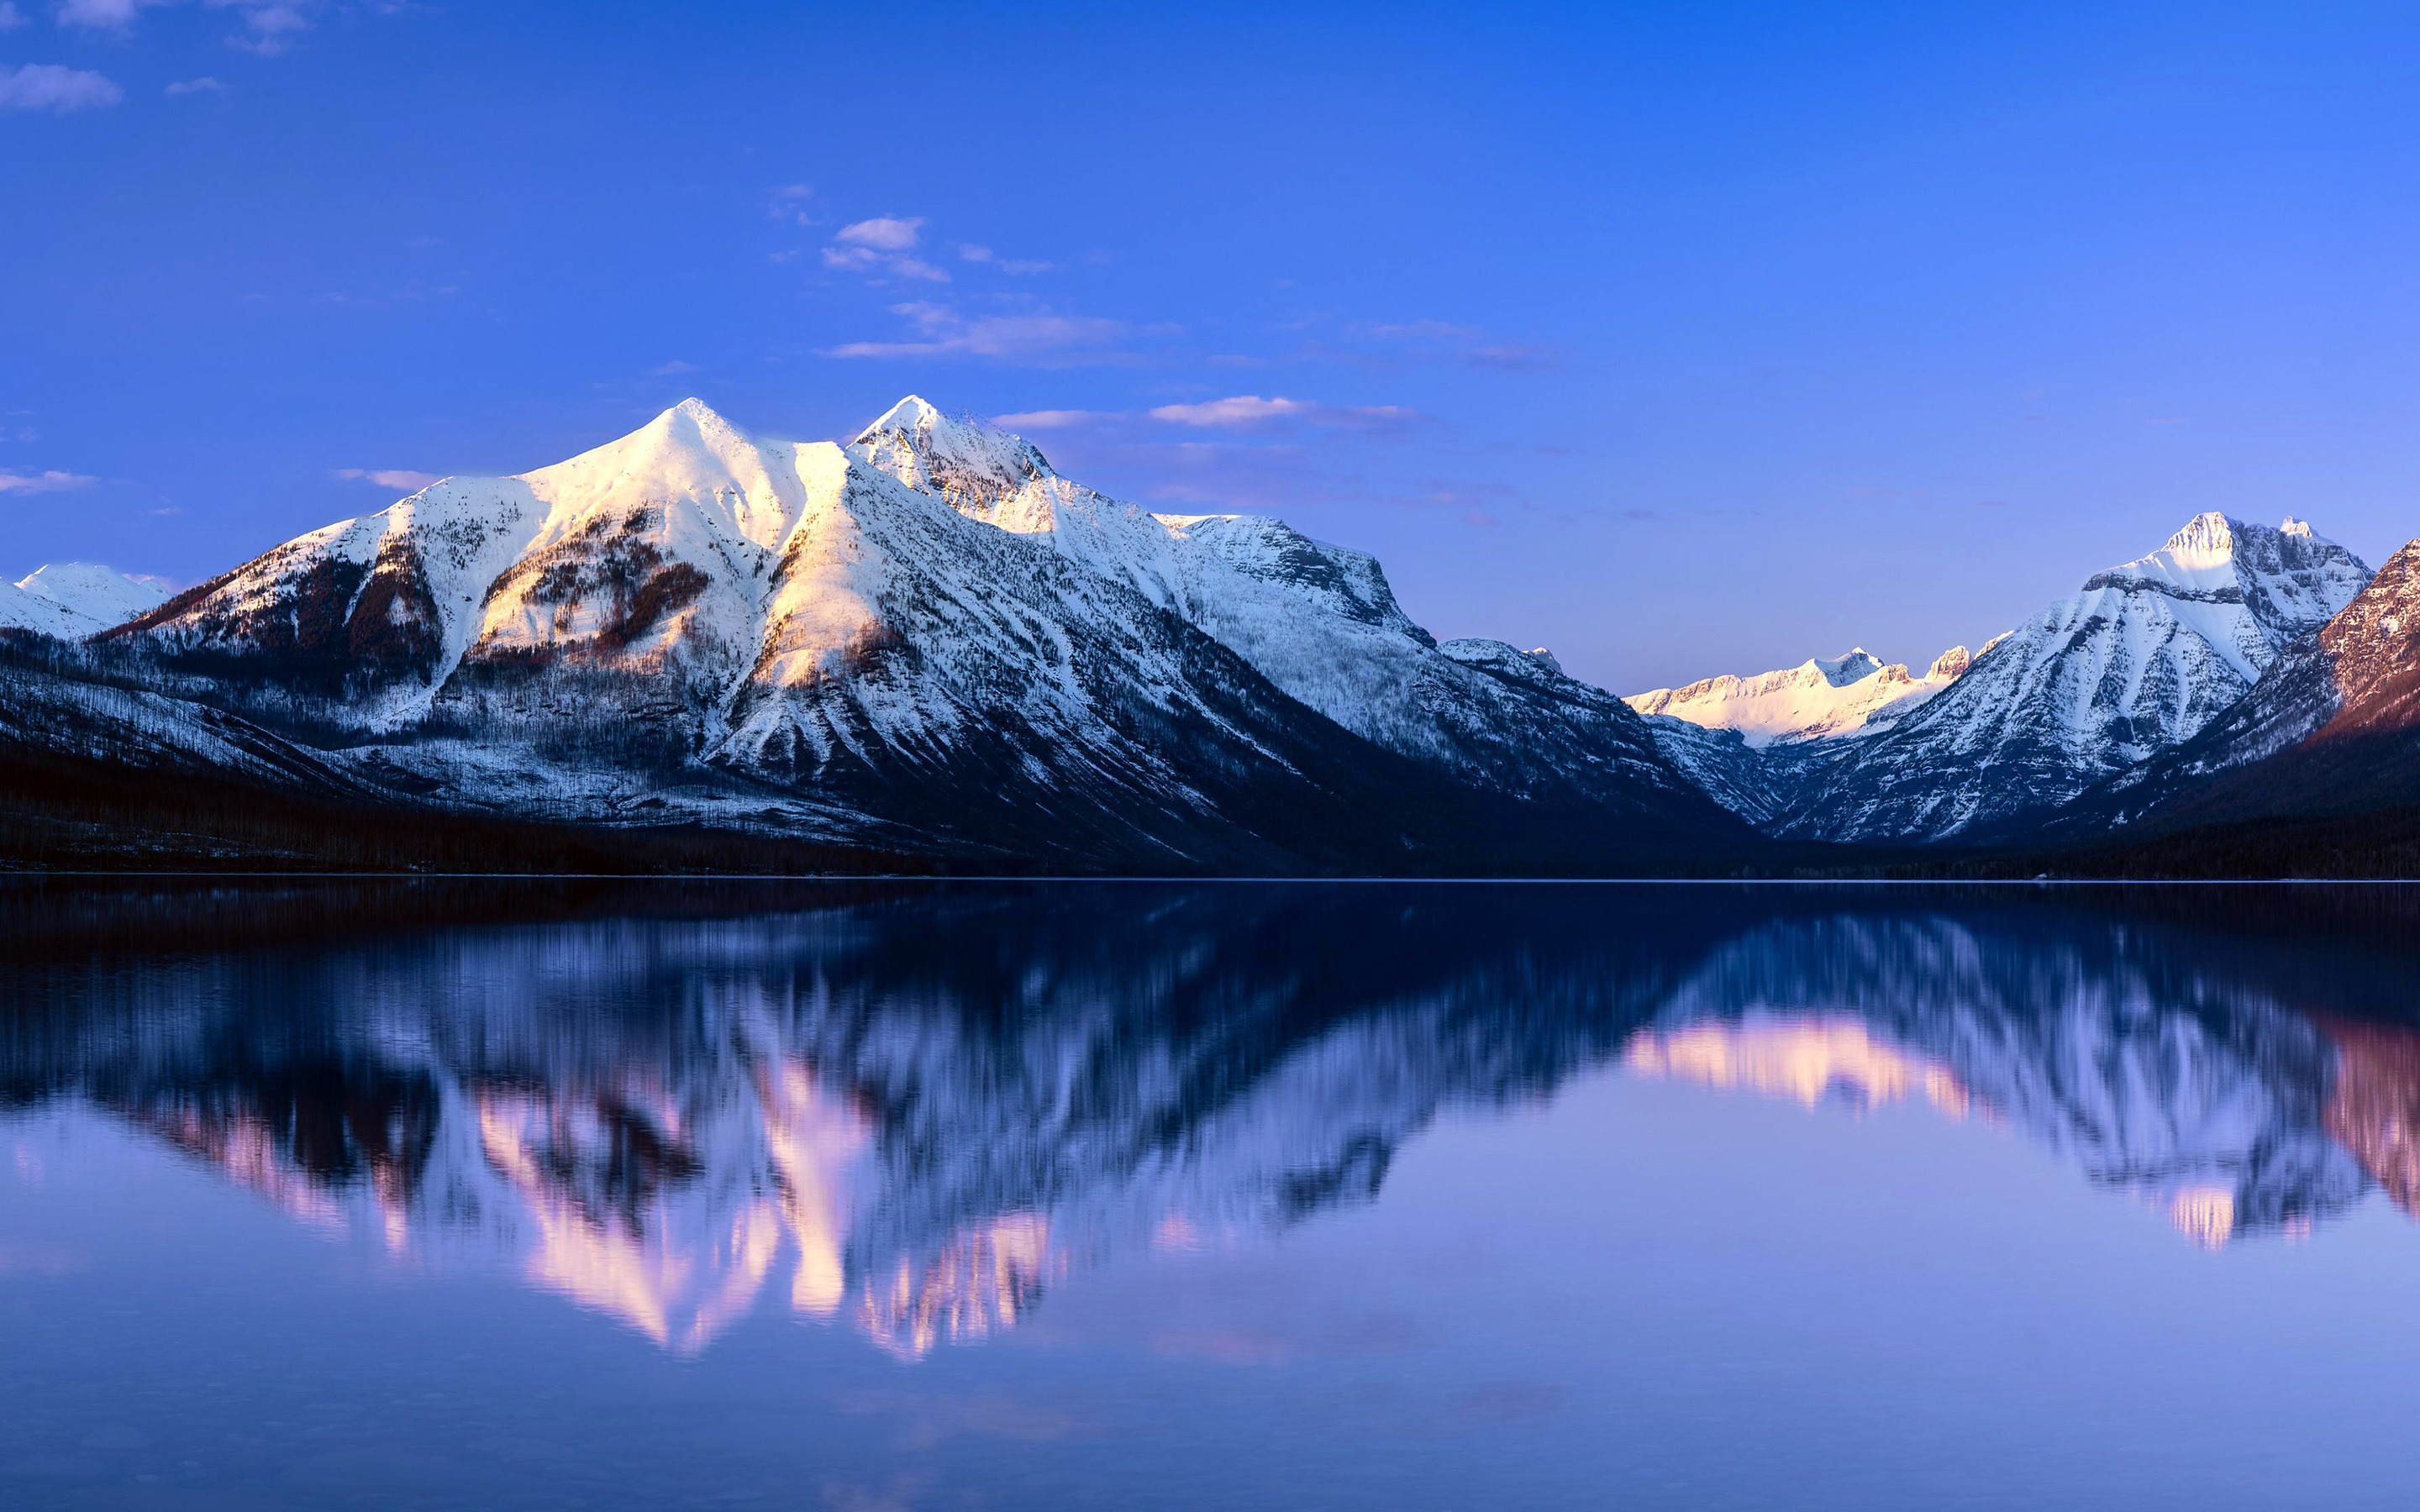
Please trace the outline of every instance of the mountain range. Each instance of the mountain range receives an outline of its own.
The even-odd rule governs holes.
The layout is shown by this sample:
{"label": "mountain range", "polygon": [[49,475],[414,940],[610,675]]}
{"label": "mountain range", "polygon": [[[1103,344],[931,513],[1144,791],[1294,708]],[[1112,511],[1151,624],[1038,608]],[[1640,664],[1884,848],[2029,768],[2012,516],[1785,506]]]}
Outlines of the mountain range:
{"label": "mountain range", "polygon": [[2202,825],[2292,824],[2420,803],[2411,771],[2415,572],[2409,548],[2380,575],[2298,519],[2274,528],[2204,513],[2149,555],[2104,571],[1978,654],[1953,647],[1918,673],[1863,652],[1621,698],[1567,675],[1549,652],[1484,640],[1438,640],[1403,612],[1377,561],[1259,516],[1156,514],[1063,477],[1030,441],[909,396],[843,445],[755,439],[693,399],[570,461],[508,477],[448,477],[377,513],[302,534],[185,592],[74,563],[0,586],[0,850],[47,865],[107,859],[430,864],[407,854],[442,833],[467,865],[509,866],[541,831],[635,863],[1023,871],[1513,873],[1805,871],[1947,855],[2141,847]]}

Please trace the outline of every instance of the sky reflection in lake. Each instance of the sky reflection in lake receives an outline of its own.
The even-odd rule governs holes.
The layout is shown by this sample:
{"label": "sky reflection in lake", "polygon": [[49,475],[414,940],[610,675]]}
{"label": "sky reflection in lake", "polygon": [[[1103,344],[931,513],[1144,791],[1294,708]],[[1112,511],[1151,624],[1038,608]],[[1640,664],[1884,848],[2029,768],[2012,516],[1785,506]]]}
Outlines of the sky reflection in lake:
{"label": "sky reflection in lake", "polygon": [[17,887],[0,903],[0,1501],[10,1506],[965,1506],[2134,1505],[2405,1504],[2420,1488],[2399,1431],[2417,1406],[2420,964],[2401,894],[1415,886],[484,887],[400,884]]}

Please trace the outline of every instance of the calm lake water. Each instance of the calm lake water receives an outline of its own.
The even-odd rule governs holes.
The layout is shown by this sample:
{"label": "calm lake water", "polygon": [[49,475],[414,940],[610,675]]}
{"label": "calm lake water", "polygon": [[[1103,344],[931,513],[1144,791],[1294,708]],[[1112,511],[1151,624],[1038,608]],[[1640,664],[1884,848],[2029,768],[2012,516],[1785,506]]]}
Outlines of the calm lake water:
{"label": "calm lake water", "polygon": [[1507,886],[116,884],[0,886],[0,1504],[10,1508],[519,1507],[2391,1507],[2420,1501],[2420,898],[2390,889],[1966,890]]}

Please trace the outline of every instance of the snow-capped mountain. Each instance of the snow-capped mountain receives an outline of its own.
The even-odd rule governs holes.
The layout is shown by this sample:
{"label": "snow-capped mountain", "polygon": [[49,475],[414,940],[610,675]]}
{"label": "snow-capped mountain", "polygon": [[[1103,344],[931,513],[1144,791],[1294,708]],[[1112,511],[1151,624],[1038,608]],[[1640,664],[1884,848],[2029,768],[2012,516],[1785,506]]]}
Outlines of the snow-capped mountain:
{"label": "snow-capped mountain", "polygon": [[1640,792],[1666,792],[1673,779],[1645,727],[1602,690],[1566,676],[1552,656],[1481,639],[1440,643],[1402,612],[1375,559],[1307,537],[1278,520],[1245,515],[1156,515],[1059,476],[1032,445],[976,422],[950,418],[911,395],[865,429],[851,445],[851,455],[977,519],[1045,543],[1063,557],[1124,584],[1231,648],[1282,691],[1375,744],[1467,780],[1526,797],[1564,797],[1636,809]]}
{"label": "snow-capped mountain", "polygon": [[122,573],[93,563],[49,563],[13,583],[0,583],[0,627],[30,630],[62,640],[83,639],[132,619],[160,605],[169,594],[156,579]]}
{"label": "snow-capped mountain", "polygon": [[1945,651],[1919,678],[1903,664],[1884,664],[1860,647],[1838,658],[1814,658],[1794,668],[1745,677],[1726,674],[1677,688],[1664,688],[1628,697],[1627,703],[1646,717],[1662,753],[1718,802],[1756,825],[1767,825],[1790,811],[1821,771],[1845,754],[1847,742],[1877,734],[1962,676],[1972,659],[1964,646]]}
{"label": "snow-capped mountain", "polygon": [[1748,748],[1761,749],[1777,743],[1854,736],[1876,733],[1942,690],[1967,670],[1971,657],[1962,644],[1941,654],[1922,675],[1911,675],[1907,664],[1885,664],[1860,647],[1836,658],[1814,658],[1793,668],[1745,677],[1725,674],[1675,688],[1660,688],[1626,697],[1625,702],[1644,716],[1668,716],[1708,729],[1738,731]]}
{"label": "snow-capped mountain", "polygon": [[2244,697],[2176,748],[2110,779],[2077,802],[2074,825],[2155,822],[2162,825],[2286,814],[2310,815],[2420,800],[2420,541],[2398,549],[2359,594],[2316,633],[2288,646]]}
{"label": "snow-capped mountain", "polygon": [[1157,517],[1059,477],[1029,442],[908,398],[845,447],[756,440],[691,399],[625,438],[558,465],[505,478],[448,478],[379,513],[301,536],[119,626],[109,642],[153,653],[193,691],[270,725],[329,732],[353,761],[430,801],[542,818],[697,823],[950,850],[1131,866],[1355,864],[1488,850],[1585,858],[1683,835],[1730,844],[1746,833],[1665,759],[1635,712],[1541,658],[1489,640],[1437,643],[1401,613],[1376,563],[1252,516]]}
{"label": "snow-capped mountain", "polygon": [[2064,803],[2097,782],[2191,738],[2242,696],[2296,639],[2317,629],[2361,593],[2370,572],[2354,555],[2291,518],[2274,529],[2206,512],[2186,524],[2155,553],[2099,574],[1980,656],[1963,676],[1820,773],[1771,825],[1776,833],[1805,838],[1870,841],[1939,839]]}

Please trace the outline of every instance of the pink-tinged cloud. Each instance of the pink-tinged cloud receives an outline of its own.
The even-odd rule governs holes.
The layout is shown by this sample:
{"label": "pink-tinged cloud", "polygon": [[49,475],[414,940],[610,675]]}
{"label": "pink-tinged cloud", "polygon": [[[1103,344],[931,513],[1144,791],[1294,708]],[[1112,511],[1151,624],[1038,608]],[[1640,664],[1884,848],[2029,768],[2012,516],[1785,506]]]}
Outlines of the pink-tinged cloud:
{"label": "pink-tinged cloud", "polygon": [[1399,406],[1343,407],[1280,396],[1241,395],[1199,403],[1160,406],[1149,411],[1152,418],[1167,423],[1202,428],[1249,429],[1293,422],[1359,428],[1404,425],[1422,418],[1418,411]]}

